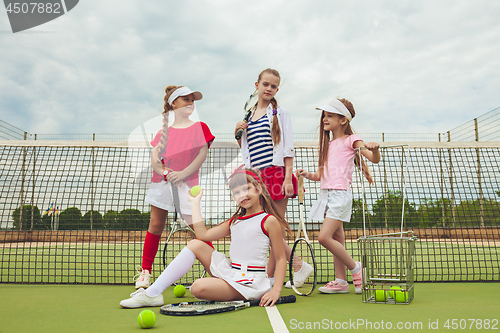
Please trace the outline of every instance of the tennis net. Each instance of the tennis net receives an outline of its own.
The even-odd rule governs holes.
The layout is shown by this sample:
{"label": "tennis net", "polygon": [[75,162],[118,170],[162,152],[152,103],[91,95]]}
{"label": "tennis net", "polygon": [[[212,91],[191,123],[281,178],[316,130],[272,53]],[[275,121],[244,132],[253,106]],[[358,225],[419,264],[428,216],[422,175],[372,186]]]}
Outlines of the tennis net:
{"label": "tennis net", "polygon": [[[131,284],[135,266],[141,263],[142,246],[150,217],[150,206],[143,201],[150,182],[150,148],[139,143],[113,142],[40,141],[9,140],[0,142],[0,283],[48,283]],[[397,232],[404,215],[404,230],[413,230],[417,238],[415,282],[479,281],[498,281],[500,277],[500,192],[499,179],[500,145],[496,142],[461,142],[435,143],[407,143],[404,156],[401,147],[382,148],[382,162],[375,165],[368,163],[375,182],[373,186],[365,186],[366,230],[371,234]],[[200,171],[201,185],[204,189],[203,210],[207,225],[215,225],[229,218],[236,209],[225,179],[241,162],[240,150],[236,144],[215,141]],[[351,223],[345,223],[346,247],[356,260],[360,256],[356,241],[363,233],[363,212],[361,182],[357,172],[353,176],[353,209]],[[314,246],[318,263],[318,282],[323,283],[334,279],[333,256],[316,241],[322,221],[312,221],[306,218],[307,229]],[[294,165],[311,171],[316,169],[318,158],[315,144],[296,142]],[[305,181],[305,207],[306,213],[318,197],[320,183]],[[297,229],[299,217],[298,199],[290,199],[286,215],[293,230]],[[154,275],[159,275],[163,268],[160,251],[153,266]],[[214,243],[221,252],[228,252],[228,238]],[[167,230],[174,215],[168,214]],[[295,234],[286,236],[291,245]],[[164,232],[161,245],[168,234]],[[403,190],[405,191],[403,212]]]}

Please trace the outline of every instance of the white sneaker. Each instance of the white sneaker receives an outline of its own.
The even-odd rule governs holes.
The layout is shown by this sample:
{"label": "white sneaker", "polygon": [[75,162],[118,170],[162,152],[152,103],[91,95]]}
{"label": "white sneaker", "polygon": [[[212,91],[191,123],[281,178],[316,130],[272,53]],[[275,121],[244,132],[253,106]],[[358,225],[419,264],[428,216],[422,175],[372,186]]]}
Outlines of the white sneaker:
{"label": "white sneaker", "polygon": [[141,266],[137,265],[139,266],[136,266],[137,274],[134,276],[135,286],[136,289],[143,288],[147,288],[151,286],[151,278],[152,276],[148,270],[143,270]]}
{"label": "white sneaker", "polygon": [[[294,286],[297,288],[301,287],[305,281],[314,271],[313,267],[304,261],[303,261],[302,265],[299,271],[295,273],[294,278]],[[286,288],[292,288],[291,282],[287,281],[285,285]]]}
{"label": "white sneaker", "polygon": [[120,306],[127,308],[133,308],[148,307],[161,306],[164,304],[163,295],[161,294],[155,297],[150,297],[146,295],[145,289],[141,288],[134,292],[135,293],[130,294],[131,298],[124,300],[120,301]]}

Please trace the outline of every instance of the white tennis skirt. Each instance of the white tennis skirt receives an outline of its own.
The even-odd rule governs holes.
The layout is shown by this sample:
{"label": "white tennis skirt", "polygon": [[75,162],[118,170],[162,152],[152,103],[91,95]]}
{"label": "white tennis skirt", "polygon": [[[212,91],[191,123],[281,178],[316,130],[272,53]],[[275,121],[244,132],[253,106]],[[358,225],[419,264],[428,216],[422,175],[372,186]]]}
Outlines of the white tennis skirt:
{"label": "white tennis skirt", "polygon": [[321,221],[326,217],[350,223],[352,207],[352,192],[349,190],[332,190],[322,189],[320,191],[318,199],[312,207],[309,213],[309,219]]}
{"label": "white tennis skirt", "polygon": [[[161,182],[157,183],[151,183],[151,184],[146,196],[145,201],[150,204],[154,206],[164,210],[173,212],[175,209],[172,191],[172,182],[166,182],[162,180]],[[178,187],[179,198],[181,213],[187,215],[192,215],[191,204],[187,196],[189,188],[185,183],[182,187]]]}
{"label": "white tennis skirt", "polygon": [[237,270],[232,268],[232,264],[226,255],[217,251],[213,251],[211,259],[210,269],[212,276],[220,278],[224,280],[229,284],[247,300],[259,299],[267,292],[271,290],[271,283],[266,272],[249,272],[244,269]]}

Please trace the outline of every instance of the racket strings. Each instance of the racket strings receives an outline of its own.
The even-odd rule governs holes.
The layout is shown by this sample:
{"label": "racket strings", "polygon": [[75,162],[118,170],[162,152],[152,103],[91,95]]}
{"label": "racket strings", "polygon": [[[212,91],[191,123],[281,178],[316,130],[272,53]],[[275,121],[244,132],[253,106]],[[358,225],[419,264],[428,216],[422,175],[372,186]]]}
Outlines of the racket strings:
{"label": "racket strings", "polygon": [[291,261],[290,272],[292,287],[299,295],[309,295],[314,289],[316,285],[316,264],[313,250],[311,245],[304,239],[299,239],[294,245]]}

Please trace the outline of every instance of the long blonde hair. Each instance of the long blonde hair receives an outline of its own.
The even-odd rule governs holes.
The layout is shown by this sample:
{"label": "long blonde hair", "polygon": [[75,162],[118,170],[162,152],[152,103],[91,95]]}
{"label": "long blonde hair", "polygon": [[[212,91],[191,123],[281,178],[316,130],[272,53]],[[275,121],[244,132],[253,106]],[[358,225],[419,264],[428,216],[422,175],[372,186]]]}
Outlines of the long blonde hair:
{"label": "long blonde hair", "polygon": [[[284,216],[273,201],[267,189],[260,176],[260,171],[249,168],[238,168],[229,178],[229,187],[231,191],[236,187],[251,183],[254,187],[263,189],[260,198],[260,199],[264,212],[273,215],[277,219],[281,226],[291,233],[290,227]],[[246,213],[246,209],[240,206],[231,218],[225,221],[226,222],[230,221],[235,218],[244,216]]]}
{"label": "long blonde hair", "polygon": [[[324,127],[323,119],[325,116],[325,111],[322,111],[320,122],[319,131],[319,168],[320,176],[324,176],[324,169],[327,165],[329,143],[333,138],[330,131],[325,130]],[[363,174],[370,184],[374,183],[366,163],[356,152],[354,162],[357,167],[361,169]],[[342,127],[342,135],[350,135],[355,134],[348,119]],[[353,106],[351,102],[345,99],[338,99],[348,109],[353,119],[355,116],[355,111]],[[335,114],[337,116],[341,118],[347,118],[341,115]]]}
{"label": "long blonde hair", "polygon": [[[281,129],[278,122],[277,113],[272,112],[274,113],[272,123],[271,134],[274,145],[274,146],[278,145],[281,141]],[[268,68],[264,70],[259,74],[257,82],[260,82],[263,74],[268,73],[266,74],[271,74],[275,76],[281,81],[281,78],[279,72],[274,69]],[[274,111],[278,108],[278,103],[275,97],[271,98],[271,103]]]}

